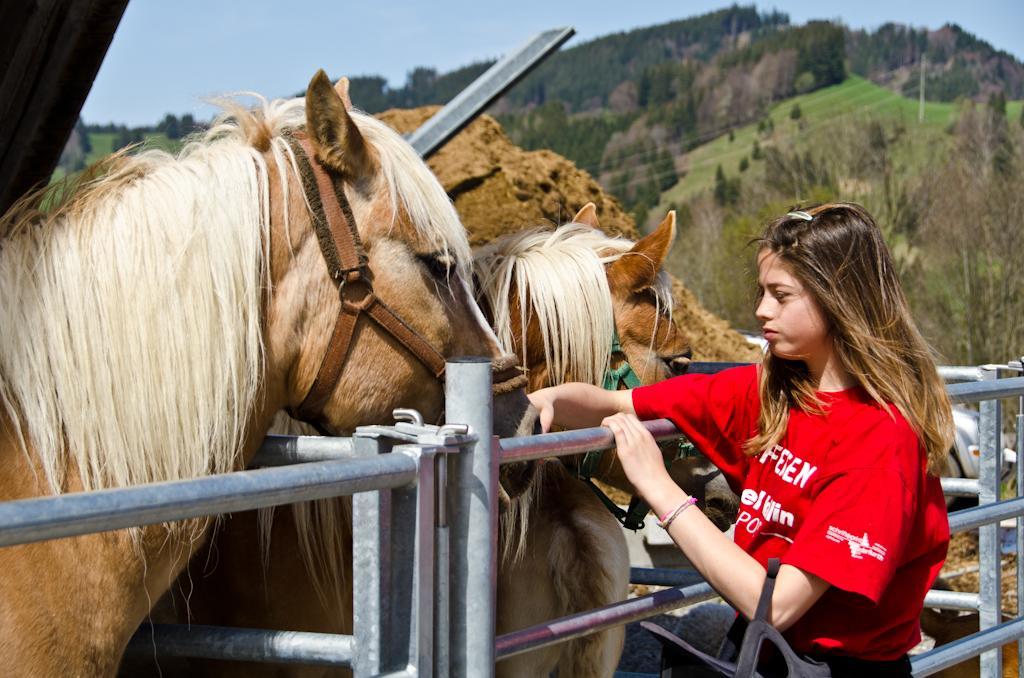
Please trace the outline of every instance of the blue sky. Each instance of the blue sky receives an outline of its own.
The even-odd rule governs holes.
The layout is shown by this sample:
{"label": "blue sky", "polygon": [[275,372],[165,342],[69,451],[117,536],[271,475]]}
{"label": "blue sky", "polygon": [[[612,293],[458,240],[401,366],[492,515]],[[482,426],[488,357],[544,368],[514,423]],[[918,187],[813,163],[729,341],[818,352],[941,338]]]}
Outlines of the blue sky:
{"label": "blue sky", "polygon": [[[566,47],[606,34],[695,15],[728,6],[728,2],[641,0],[627,3],[573,0],[507,0],[501,3],[461,0],[433,0],[426,2],[353,2],[317,0],[222,2],[215,0],[131,0],[81,115],[87,123],[117,122],[132,125],[154,124],[169,112],[208,118],[212,111],[202,98],[246,89],[274,98],[301,91],[317,68],[324,68],[330,76],[380,74],[399,87],[414,66],[429,66],[444,71],[482,59],[499,57],[543,29],[571,25],[578,31]],[[781,0],[757,5],[760,10],[778,9],[789,14],[794,24],[817,18],[838,19],[850,26],[872,28],[890,21],[934,28],[950,21],[1024,60],[1024,0],[908,0],[901,2],[874,0]]]}

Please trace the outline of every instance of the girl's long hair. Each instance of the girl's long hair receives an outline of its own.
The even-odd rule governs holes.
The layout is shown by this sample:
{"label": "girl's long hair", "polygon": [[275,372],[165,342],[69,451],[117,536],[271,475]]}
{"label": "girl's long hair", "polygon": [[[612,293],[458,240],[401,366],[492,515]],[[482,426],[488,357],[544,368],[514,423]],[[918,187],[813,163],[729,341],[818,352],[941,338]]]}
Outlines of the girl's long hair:
{"label": "girl's long hair", "polygon": [[[786,215],[770,223],[757,243],[759,252],[772,252],[785,264],[817,302],[826,319],[833,346],[840,363],[872,399],[884,407],[894,405],[917,433],[927,454],[929,474],[937,476],[944,472],[955,432],[950,402],[930,349],[913,322],[887,247],[874,220],[861,206],[850,203],[829,203]],[[821,411],[822,403],[816,396],[816,385],[803,362],[778,358],[769,351],[765,353],[758,381],[761,403],[757,435],[744,445],[748,454],[755,454],[779,442],[785,431],[792,406],[807,411]]]}

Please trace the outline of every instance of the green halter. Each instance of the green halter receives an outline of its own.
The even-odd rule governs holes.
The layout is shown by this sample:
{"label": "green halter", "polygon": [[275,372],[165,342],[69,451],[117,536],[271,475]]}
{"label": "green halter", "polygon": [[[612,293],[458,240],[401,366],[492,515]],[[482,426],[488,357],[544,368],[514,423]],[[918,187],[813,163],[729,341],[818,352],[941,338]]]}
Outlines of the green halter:
{"label": "green halter", "polygon": [[[591,451],[586,453],[578,471],[578,477],[585,482],[617,520],[627,529],[635,531],[644,527],[644,519],[650,507],[637,495],[632,496],[628,509],[624,510],[617,505],[593,482],[592,477],[598,469],[603,452]],[[618,390],[621,384],[631,389],[640,386],[642,382],[626,359],[618,368],[612,368],[610,358],[618,353],[625,357],[617,332],[613,329],[613,338],[609,356],[609,364],[603,380],[603,389],[608,390]]]}
{"label": "green halter", "polygon": [[[632,496],[628,507],[625,511],[616,504],[593,482],[592,477],[598,470],[602,452],[590,451],[585,454],[579,468],[577,477],[586,483],[617,520],[627,529],[633,530],[644,529],[644,519],[651,507],[638,495]],[[641,381],[626,358],[618,368],[611,368],[610,360],[603,381],[603,389],[608,390],[618,390],[621,385],[631,389],[641,386]],[[681,438],[676,459],[692,456],[696,453],[692,444]],[[625,357],[617,332],[613,330],[613,339],[609,358],[619,352]]]}
{"label": "green halter", "polygon": [[[620,366],[612,369],[610,360],[604,376],[603,383],[604,390],[618,390],[620,385],[624,385],[631,389],[641,386],[641,381],[631,366],[628,360],[624,360]],[[610,356],[619,353],[625,355],[618,336],[617,331],[613,330],[613,339],[610,351]]]}

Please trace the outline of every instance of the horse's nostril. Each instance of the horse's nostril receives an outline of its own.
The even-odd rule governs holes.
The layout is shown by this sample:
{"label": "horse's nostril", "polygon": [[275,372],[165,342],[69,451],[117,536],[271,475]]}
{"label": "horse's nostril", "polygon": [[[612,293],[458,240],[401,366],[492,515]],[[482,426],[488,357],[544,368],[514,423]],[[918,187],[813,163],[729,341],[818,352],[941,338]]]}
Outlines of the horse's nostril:
{"label": "horse's nostril", "polygon": [[665,358],[665,361],[670,371],[673,376],[678,376],[686,373],[691,362],[690,357],[691,353],[687,352],[686,354],[682,354]]}

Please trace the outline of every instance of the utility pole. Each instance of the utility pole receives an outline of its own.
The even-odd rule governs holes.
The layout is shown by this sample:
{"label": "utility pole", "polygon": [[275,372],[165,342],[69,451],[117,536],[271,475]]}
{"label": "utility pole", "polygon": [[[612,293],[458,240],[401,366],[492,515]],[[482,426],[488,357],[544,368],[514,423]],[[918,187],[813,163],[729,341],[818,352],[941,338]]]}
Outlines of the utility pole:
{"label": "utility pole", "polygon": [[923,52],[921,56],[920,69],[919,100],[919,124],[923,123],[924,119],[925,87],[926,56]]}

